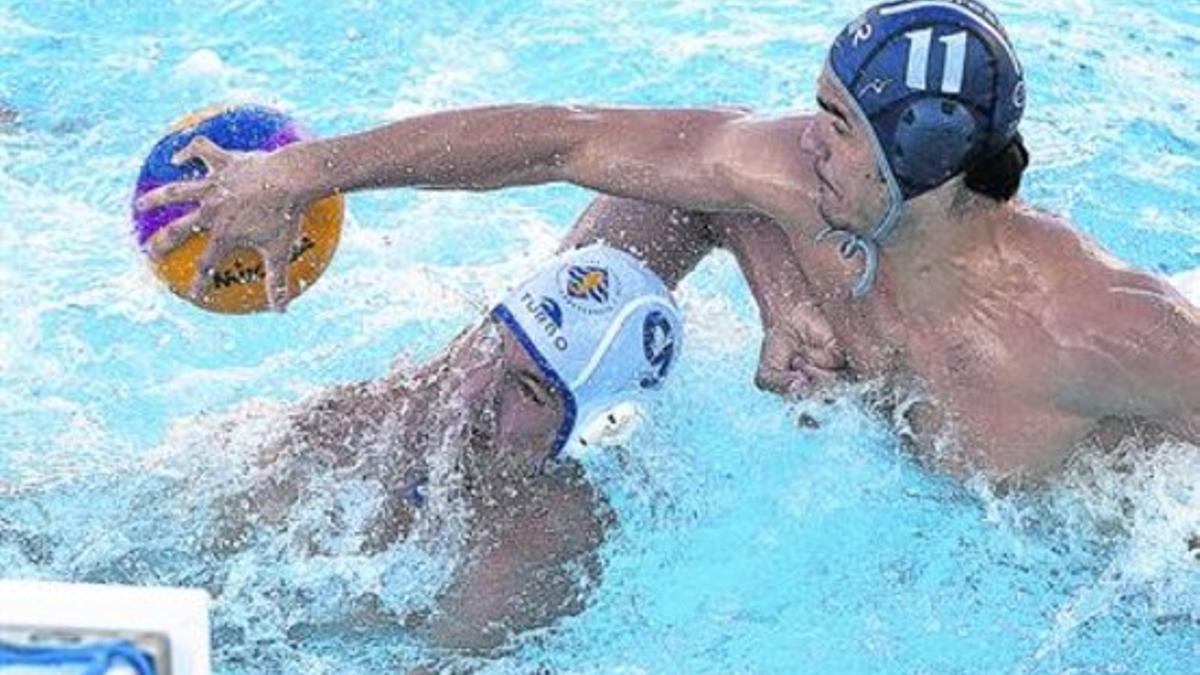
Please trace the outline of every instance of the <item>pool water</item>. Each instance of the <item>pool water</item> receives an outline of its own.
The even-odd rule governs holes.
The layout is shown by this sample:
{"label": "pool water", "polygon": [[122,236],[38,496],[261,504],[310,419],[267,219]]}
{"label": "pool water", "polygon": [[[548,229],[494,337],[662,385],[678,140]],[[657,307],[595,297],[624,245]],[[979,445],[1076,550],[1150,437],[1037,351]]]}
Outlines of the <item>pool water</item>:
{"label": "pool water", "polygon": [[[815,79],[830,37],[865,4],[843,0],[646,0],[613,4],[563,0],[289,3],[266,0],[62,2],[0,1],[0,576],[203,586],[221,592],[214,611],[217,673],[385,673],[438,656],[399,629],[362,629],[346,607],[369,591],[400,607],[429,598],[455,557],[453,538],[432,533],[371,557],[318,522],[324,509],[378,498],[333,481],[295,526],[231,557],[207,553],[201,535],[214,526],[214,502],[238,483],[240,463],[279,429],[287,404],[343,381],[381,376],[396,359],[425,360],[551,251],[590,197],[580,189],[553,187],[474,195],[399,192],[355,196],[341,247],[325,277],[283,316],[228,317],[201,313],[157,285],[130,236],[128,201],[142,157],[174,118],[217,101],[255,101],[282,108],[327,136],[434,109],[517,100],[687,106],[747,104],[772,114],[811,107]],[[817,431],[797,426],[797,410],[753,389],[752,377],[761,335],[752,301],[730,256],[716,253],[678,293],[688,324],[689,348],[673,381],[629,444],[591,458],[588,470],[613,503],[621,522],[604,546],[605,575],[586,612],[523,638],[506,657],[460,664],[486,672],[657,673],[1189,673],[1200,663],[1200,567],[1181,543],[1200,521],[1200,452],[1184,446],[1137,449],[1127,456],[1083,460],[1038,495],[996,495],[981,481],[957,482],[924,472],[902,453],[888,430],[845,398],[803,409],[822,422]],[[1122,258],[1168,275],[1192,274],[1193,299],[1200,296],[1200,99],[1200,4],[1093,0],[995,0],[1028,70],[1031,100],[1024,130],[1035,161],[1024,190],[1028,201],[1070,218]],[[296,553],[315,537],[323,542],[317,557]]]}

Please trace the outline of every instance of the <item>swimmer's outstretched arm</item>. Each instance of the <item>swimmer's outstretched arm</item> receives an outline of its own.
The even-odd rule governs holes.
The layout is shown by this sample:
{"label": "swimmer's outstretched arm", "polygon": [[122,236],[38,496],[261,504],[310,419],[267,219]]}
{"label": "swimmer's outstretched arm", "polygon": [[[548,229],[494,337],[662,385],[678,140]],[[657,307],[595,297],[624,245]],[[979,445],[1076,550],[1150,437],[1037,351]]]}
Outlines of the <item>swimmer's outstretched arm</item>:
{"label": "swimmer's outstretched arm", "polygon": [[268,290],[273,307],[280,310],[289,298],[284,271],[303,211],[316,198],[359,190],[404,187],[435,189],[484,190],[564,181],[610,194],[704,211],[760,210],[785,223],[814,227],[821,221],[815,206],[814,156],[800,143],[813,118],[805,116],[766,119],[731,110],[656,110],[515,105],[449,111],[410,118],[370,131],[290,146],[270,155],[230,153],[200,137],[177,155],[177,162],[198,158],[210,168],[206,179],[171,184],[142,197],[139,210],[181,201],[198,202],[201,208],[167,226],[151,243],[151,255],[161,256],[190,237],[195,228],[211,229],[210,246],[201,259],[200,270],[209,270],[237,246],[258,247],[266,262]]}
{"label": "swimmer's outstretched arm", "polygon": [[798,140],[810,118],[766,119],[735,110],[624,109],[590,107],[504,106],[437,113],[403,120],[380,129],[300,146],[280,162],[291,162],[310,200],[340,192],[387,187],[481,190],[564,181],[610,194],[698,210],[740,210],[754,208],[761,199],[745,188],[751,173],[756,182],[778,182],[778,188],[804,201],[809,197],[802,180],[808,176]]}

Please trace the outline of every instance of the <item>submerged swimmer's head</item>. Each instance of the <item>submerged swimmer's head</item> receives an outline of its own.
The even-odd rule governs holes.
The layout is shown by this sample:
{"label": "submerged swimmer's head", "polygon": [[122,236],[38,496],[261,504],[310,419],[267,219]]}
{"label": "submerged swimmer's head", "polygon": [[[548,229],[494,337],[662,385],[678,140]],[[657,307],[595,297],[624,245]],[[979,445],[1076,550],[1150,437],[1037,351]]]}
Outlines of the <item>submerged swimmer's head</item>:
{"label": "submerged swimmer's head", "polygon": [[550,450],[551,457],[580,446],[580,432],[614,406],[635,396],[638,391],[659,388],[677,359],[682,346],[683,328],[679,311],[664,283],[635,257],[601,244],[566,252],[512,292],[491,313],[506,328],[504,383],[498,421],[502,444],[527,443],[533,448],[545,443],[539,436],[554,419]]}
{"label": "submerged swimmer's head", "polygon": [[905,203],[940,187],[961,174],[967,187],[1001,201],[1012,198],[1028,159],[1017,130],[1025,105],[1025,82],[1014,49],[994,14],[975,0],[908,0],[877,5],[849,25],[834,41],[818,86],[818,102],[823,112],[810,133],[809,144],[817,151],[816,169],[820,182],[820,209],[829,226],[855,235],[846,252],[866,252],[872,277],[876,244],[884,242],[900,217]]}

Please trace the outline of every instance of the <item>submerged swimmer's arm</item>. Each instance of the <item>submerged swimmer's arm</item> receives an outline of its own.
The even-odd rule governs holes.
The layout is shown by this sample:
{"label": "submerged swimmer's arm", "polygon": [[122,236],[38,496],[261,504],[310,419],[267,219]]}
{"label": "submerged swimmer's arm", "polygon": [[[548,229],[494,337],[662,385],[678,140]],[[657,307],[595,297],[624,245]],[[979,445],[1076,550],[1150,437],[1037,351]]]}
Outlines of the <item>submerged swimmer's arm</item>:
{"label": "submerged swimmer's arm", "polygon": [[597,584],[602,573],[599,549],[615,516],[601,494],[588,483],[579,465],[569,464],[561,467],[561,475],[541,475],[510,481],[497,481],[473,497],[475,525],[468,538],[467,558],[438,598],[438,607],[417,630],[440,648],[483,655],[501,646],[515,634],[552,623],[561,617],[582,612],[591,588]]}

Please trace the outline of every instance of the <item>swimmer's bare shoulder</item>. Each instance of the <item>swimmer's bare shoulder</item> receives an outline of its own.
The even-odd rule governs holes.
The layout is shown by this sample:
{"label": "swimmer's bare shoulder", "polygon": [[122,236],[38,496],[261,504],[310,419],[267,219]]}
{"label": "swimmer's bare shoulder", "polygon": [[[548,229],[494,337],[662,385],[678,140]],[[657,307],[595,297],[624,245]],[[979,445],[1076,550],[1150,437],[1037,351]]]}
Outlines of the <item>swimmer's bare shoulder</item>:
{"label": "swimmer's bare shoulder", "polygon": [[1021,204],[1008,211],[1007,227],[1000,228],[997,245],[1001,253],[1014,254],[1029,262],[1045,285],[1048,293],[1061,294],[1065,293],[1088,294],[1103,286],[1112,285],[1120,275],[1119,284],[1154,285],[1154,276],[1132,268],[1109,252],[1094,239],[1060,216]]}
{"label": "swimmer's bare shoulder", "polygon": [[[419,461],[419,440],[412,437],[419,425],[404,423],[404,417],[415,413],[414,393],[406,382],[389,379],[340,385],[299,402],[282,420],[283,429],[277,437],[263,444],[250,460],[244,483],[219,501],[216,528],[207,547],[213,552],[225,556],[245,548],[256,526],[284,526],[315,477],[339,472],[351,478],[379,480],[387,493],[399,492],[405,485],[404,478]],[[377,551],[404,537],[414,518],[401,496],[392,494],[364,541],[366,551]]]}
{"label": "swimmer's bare shoulder", "polygon": [[1128,266],[1060,217],[1022,209],[1002,235],[1001,249],[1010,248],[1029,261],[1041,284],[1043,324],[1063,355],[1059,377],[1062,383],[1060,403],[1071,411],[1093,417],[1139,417],[1163,423],[1190,441],[1200,439],[1200,311],[1162,277]]}
{"label": "swimmer's bare shoulder", "polygon": [[378,429],[407,404],[412,392],[403,381],[392,380],[372,380],[336,386],[300,403],[288,416],[283,441],[264,447],[255,462],[261,467],[277,461],[281,453],[301,449],[308,453],[318,452],[329,468],[341,468],[356,460],[355,448],[361,447],[365,440],[363,436]]}

